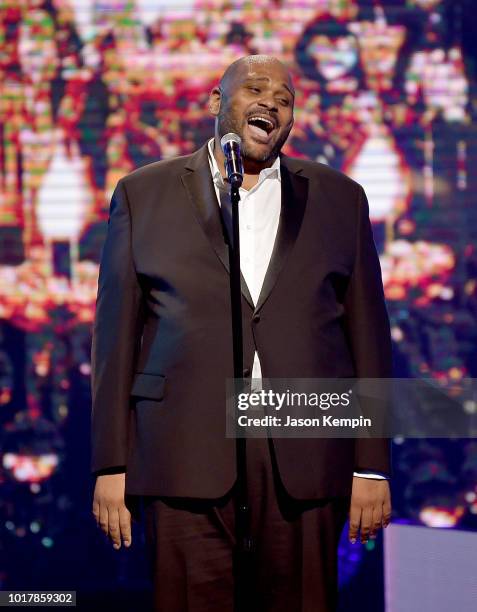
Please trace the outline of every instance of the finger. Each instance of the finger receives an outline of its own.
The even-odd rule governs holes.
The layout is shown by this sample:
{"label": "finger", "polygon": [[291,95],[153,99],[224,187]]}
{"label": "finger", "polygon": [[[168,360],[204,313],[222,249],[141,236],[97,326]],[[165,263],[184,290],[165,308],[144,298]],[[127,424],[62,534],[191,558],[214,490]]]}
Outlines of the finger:
{"label": "finger", "polygon": [[377,536],[377,532],[382,526],[382,506],[374,506],[372,513],[371,525],[369,535],[370,539],[375,539]]}
{"label": "finger", "polygon": [[349,530],[348,537],[350,542],[354,544],[357,540],[361,517],[361,507],[353,503],[350,508],[349,517]]}
{"label": "finger", "polygon": [[384,502],[383,507],[383,527],[387,527],[391,521],[392,511],[391,502],[388,500]]}
{"label": "finger", "polygon": [[109,524],[109,535],[113,543],[113,548],[118,549],[121,547],[121,541],[119,523],[119,512],[117,506],[111,506],[108,508]]}
{"label": "finger", "polygon": [[126,547],[130,546],[132,542],[131,525],[131,515],[127,507],[123,505],[119,510],[119,523],[121,535],[122,538]]}
{"label": "finger", "polygon": [[93,500],[92,512],[94,516],[97,526],[99,527],[100,512],[99,507],[100,509],[99,503],[95,500]]}
{"label": "finger", "polygon": [[108,525],[109,527],[108,518],[108,510],[106,505],[102,504],[100,504],[99,509],[99,525],[101,529],[105,534],[106,535],[108,535]]}
{"label": "finger", "polygon": [[373,508],[370,506],[366,506],[368,507],[363,508],[361,516],[361,524],[360,529],[361,543],[367,543],[372,520],[372,514]]}

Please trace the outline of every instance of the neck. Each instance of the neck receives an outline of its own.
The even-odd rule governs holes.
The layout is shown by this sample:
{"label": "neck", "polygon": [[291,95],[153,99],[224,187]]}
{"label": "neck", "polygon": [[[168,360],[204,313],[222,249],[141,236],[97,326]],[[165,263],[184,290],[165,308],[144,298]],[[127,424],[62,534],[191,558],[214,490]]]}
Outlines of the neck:
{"label": "neck", "polygon": [[[259,175],[261,171],[265,168],[271,167],[276,159],[270,159],[263,162],[259,162],[243,157],[244,174],[244,178],[242,186],[244,189],[249,190],[258,183]],[[214,139],[214,147],[213,149],[215,158],[220,171],[223,177],[226,178],[225,168],[224,165],[225,157],[220,144],[220,138],[216,135]]]}

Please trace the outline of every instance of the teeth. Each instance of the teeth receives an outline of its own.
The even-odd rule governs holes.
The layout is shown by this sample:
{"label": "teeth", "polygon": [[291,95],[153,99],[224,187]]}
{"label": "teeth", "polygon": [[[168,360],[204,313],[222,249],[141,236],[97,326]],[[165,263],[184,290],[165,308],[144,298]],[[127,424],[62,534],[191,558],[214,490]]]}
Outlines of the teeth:
{"label": "teeth", "polygon": [[263,121],[267,123],[273,128],[274,126],[273,122],[268,119],[265,118],[260,116],[253,116],[249,118],[249,121],[256,120],[258,120]]}

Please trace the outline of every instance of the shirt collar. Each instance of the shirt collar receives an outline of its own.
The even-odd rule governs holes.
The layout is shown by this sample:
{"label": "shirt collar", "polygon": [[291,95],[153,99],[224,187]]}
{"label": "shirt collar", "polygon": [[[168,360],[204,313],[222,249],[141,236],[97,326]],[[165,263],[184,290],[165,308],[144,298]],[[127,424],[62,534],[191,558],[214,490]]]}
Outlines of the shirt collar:
{"label": "shirt collar", "polygon": [[[223,179],[213,152],[214,138],[213,138],[208,141],[209,163],[213,180],[217,187],[225,187],[226,185]],[[267,178],[274,178],[279,180],[281,179],[280,170],[280,158],[278,155],[271,167],[262,169],[259,175],[259,180],[255,188]]]}

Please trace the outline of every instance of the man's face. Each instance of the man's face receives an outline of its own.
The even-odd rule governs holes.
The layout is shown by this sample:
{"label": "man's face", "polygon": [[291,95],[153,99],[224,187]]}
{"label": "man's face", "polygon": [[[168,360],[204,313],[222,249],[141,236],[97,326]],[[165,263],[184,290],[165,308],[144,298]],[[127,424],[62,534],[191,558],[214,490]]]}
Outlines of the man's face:
{"label": "man's face", "polygon": [[326,80],[332,80],[343,77],[351,71],[358,62],[358,47],[356,39],[353,35],[336,37],[332,38],[324,35],[320,35],[314,37],[309,46],[308,50],[315,60],[317,69]]}
{"label": "man's face", "polygon": [[287,139],[293,124],[293,110],[294,98],[293,87],[288,72],[279,62],[268,61],[264,62],[250,62],[242,64],[225,84],[223,90],[214,89],[211,95],[210,105],[211,111],[217,117],[219,138],[230,131],[238,134],[242,140],[242,154],[244,158],[257,162],[264,162],[275,159]]}
{"label": "man's face", "polygon": [[395,69],[400,50],[406,37],[406,28],[402,25],[392,25],[378,21],[363,21],[349,24],[349,28],[356,36],[359,42],[361,60],[366,78],[367,85],[371,89],[378,92],[387,91],[392,88]]}

